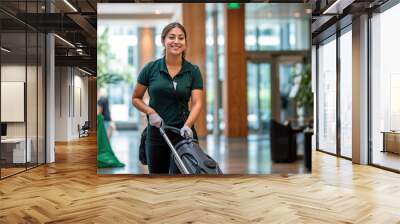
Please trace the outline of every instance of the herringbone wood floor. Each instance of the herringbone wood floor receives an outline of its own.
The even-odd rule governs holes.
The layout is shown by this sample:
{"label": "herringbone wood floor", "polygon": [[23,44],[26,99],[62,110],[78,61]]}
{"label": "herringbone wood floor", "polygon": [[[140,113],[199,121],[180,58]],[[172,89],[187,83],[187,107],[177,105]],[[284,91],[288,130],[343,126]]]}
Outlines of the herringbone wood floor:
{"label": "herringbone wood floor", "polygon": [[96,142],[94,136],[80,141],[57,145],[56,153],[57,163],[40,167],[7,179],[0,181],[0,223],[173,223],[374,223],[400,223],[400,175],[368,166],[353,165],[348,161],[318,152],[313,153],[313,174],[293,175],[205,177],[152,177],[120,175],[97,176],[96,171]]}

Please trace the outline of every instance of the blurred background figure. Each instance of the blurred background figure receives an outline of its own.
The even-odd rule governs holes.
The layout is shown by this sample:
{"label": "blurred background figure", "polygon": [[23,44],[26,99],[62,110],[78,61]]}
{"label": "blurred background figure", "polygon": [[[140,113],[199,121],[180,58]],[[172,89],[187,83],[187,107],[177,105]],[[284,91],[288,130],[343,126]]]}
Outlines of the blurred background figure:
{"label": "blurred background figure", "polygon": [[98,103],[97,101],[98,106],[98,110],[99,114],[102,114],[104,119],[104,125],[107,132],[107,136],[109,140],[110,139],[112,135],[113,129],[114,131],[114,126],[111,121],[111,117],[109,105],[109,101],[108,99],[106,90],[103,88],[102,88],[98,90]]}

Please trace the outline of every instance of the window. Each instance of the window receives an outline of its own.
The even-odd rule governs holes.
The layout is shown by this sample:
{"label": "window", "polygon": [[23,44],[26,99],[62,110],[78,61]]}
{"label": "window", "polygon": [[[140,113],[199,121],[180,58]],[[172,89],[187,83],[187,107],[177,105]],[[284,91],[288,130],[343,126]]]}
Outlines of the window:
{"label": "window", "polygon": [[309,32],[306,32],[309,28],[310,15],[306,13],[307,6],[303,4],[290,4],[291,10],[285,11],[280,9],[281,5],[277,4],[253,3],[251,4],[247,4],[245,10],[245,46],[246,50],[270,50],[274,51],[283,50],[305,50],[309,49]]}
{"label": "window", "polygon": [[350,158],[352,157],[352,33],[350,29],[349,31],[341,35],[340,40],[340,137],[340,149],[341,155]]}
{"label": "window", "polygon": [[372,60],[371,83],[371,109],[370,113],[372,125],[371,124],[372,156],[372,163],[378,165],[398,170],[400,170],[400,155],[395,153],[400,147],[400,102],[399,98],[400,94],[400,70],[398,58],[398,54],[400,51],[400,45],[397,43],[400,38],[400,33],[398,29],[393,29],[398,26],[398,21],[400,21],[400,4],[399,4],[379,14],[374,15],[371,19],[372,39],[371,60]]}
{"label": "window", "polygon": [[134,64],[134,47],[132,46],[128,46],[128,64],[133,66]]}
{"label": "window", "polygon": [[[14,174],[37,166],[41,164],[45,163],[45,119],[45,66],[46,54],[45,49],[46,39],[45,34],[37,30],[25,26],[15,21],[15,19],[0,11],[0,21],[1,25],[0,34],[1,55],[0,59],[1,81],[0,89],[1,95],[0,102],[2,137],[4,137],[12,143],[0,144],[0,179]],[[36,1],[34,2],[18,2],[18,8],[13,7],[18,15],[23,16],[27,13],[35,14],[40,12],[40,7],[36,7],[45,3],[42,1]],[[16,96],[17,108],[18,111],[13,111],[6,107],[13,102],[7,102],[5,97],[7,93]],[[12,116],[16,114],[21,114],[22,116]],[[8,3],[4,2],[4,4],[14,4]]]}
{"label": "window", "polygon": [[[224,127],[222,100],[222,81],[224,78],[224,58],[225,60],[224,49],[224,5],[219,3],[208,3],[206,6],[206,58],[207,84],[207,127],[208,131],[217,130],[222,130]],[[218,69],[215,69],[214,65],[218,65]],[[213,124],[218,122],[217,127]],[[216,27],[214,27],[214,22],[216,22]],[[214,32],[214,28],[216,29],[216,33]],[[216,71],[218,71],[216,75]]]}
{"label": "window", "polygon": [[318,148],[321,150],[336,154],[336,135],[337,131],[336,124],[336,58],[336,37],[334,36],[325,43],[321,44],[318,49],[318,112]]}
{"label": "window", "polygon": [[108,49],[105,53],[107,64],[105,69],[109,73],[116,74],[123,77],[123,81],[113,84],[107,86],[112,119],[116,121],[130,123],[138,123],[140,115],[138,111],[131,105],[131,96],[138,72],[138,62],[137,58],[138,52],[138,45],[137,26],[131,25],[124,25],[118,26],[105,24],[103,25],[99,25],[98,30],[98,36],[102,35],[106,30],[110,30],[106,35],[108,45]]}

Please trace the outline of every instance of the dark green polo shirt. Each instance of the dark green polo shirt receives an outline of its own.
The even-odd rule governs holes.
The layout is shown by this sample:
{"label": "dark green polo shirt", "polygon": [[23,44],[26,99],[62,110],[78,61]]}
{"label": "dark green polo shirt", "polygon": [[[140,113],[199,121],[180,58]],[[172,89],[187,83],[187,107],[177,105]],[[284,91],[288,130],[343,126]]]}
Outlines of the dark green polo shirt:
{"label": "dark green polo shirt", "polygon": [[[192,89],[203,89],[203,83],[200,71],[198,67],[183,59],[181,71],[172,79],[168,72],[165,62],[165,57],[163,57],[147,64],[141,71],[138,77],[137,82],[148,87],[148,91],[150,99],[149,106],[151,107],[157,112],[167,125],[176,126],[183,125],[184,122],[181,115],[181,110],[187,110]],[[176,84],[176,91],[174,88],[174,81]],[[178,102],[177,97],[181,103]]]}

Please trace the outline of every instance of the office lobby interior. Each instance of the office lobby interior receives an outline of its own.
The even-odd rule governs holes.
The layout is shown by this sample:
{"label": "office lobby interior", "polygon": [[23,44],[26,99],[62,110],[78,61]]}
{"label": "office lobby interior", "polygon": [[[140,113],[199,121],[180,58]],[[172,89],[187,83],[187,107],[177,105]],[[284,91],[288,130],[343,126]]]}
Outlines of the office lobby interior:
{"label": "office lobby interior", "polygon": [[[101,7],[119,1],[105,0],[2,0],[0,4],[1,127],[2,141],[0,148],[0,223],[300,223],[400,223],[400,190],[400,105],[395,96],[400,93],[400,81],[395,52],[399,52],[399,32],[393,28],[400,19],[400,4],[395,0],[367,1],[321,0],[313,1],[292,1],[292,5],[273,0],[268,3],[229,4],[223,3],[150,3],[140,12],[133,10],[144,2],[132,4],[132,8]],[[162,56],[162,47],[158,41],[163,23],[175,20],[182,22],[190,35],[187,59],[200,66],[205,86],[204,111],[196,124],[201,147],[219,162],[227,176],[148,176],[146,167],[138,162],[138,145],[145,118],[129,104],[137,73],[149,61]],[[97,169],[97,98],[101,88],[106,90],[115,127],[110,142],[115,154],[125,167]],[[274,163],[272,156],[273,121],[282,124],[303,124],[304,129],[297,130],[297,161],[293,163]],[[309,69],[312,110],[299,109],[296,99],[296,73],[304,74]],[[99,65],[102,59],[101,46],[115,43],[109,51],[119,63],[109,62],[108,67],[120,72],[117,83],[107,79]],[[312,132],[311,145],[312,171],[306,170],[306,129]],[[110,92],[107,86],[119,87]]]}
{"label": "office lobby interior", "polygon": [[[163,26],[175,20],[181,21],[186,28],[188,45],[186,60],[199,66],[205,84],[203,110],[195,126],[200,138],[200,146],[218,162],[224,174],[308,173],[311,167],[305,167],[304,139],[303,130],[312,125],[312,100],[311,85],[303,87],[310,95],[307,104],[308,113],[300,116],[296,88],[296,79],[306,75],[311,82],[311,50],[309,28],[312,7],[296,3],[286,5],[287,9],[278,4],[247,4],[235,11],[236,5],[228,5],[233,15],[224,20],[224,4],[205,4],[201,5],[173,3],[166,4],[142,3],[132,4],[98,3],[98,44],[108,50],[99,52],[99,63],[107,72],[99,73],[97,77],[108,77],[107,74],[121,73],[123,81],[112,83],[98,82],[99,92],[104,92],[103,97],[108,97],[111,119],[116,127],[110,137],[111,146],[118,158],[126,166],[113,168],[98,168],[98,174],[148,174],[147,166],[143,166],[138,159],[141,130],[147,126],[146,116],[133,107],[131,98],[138,74],[144,65],[163,56],[163,47],[160,39]],[[270,152],[274,142],[270,140],[272,120],[277,121],[278,125],[291,120],[298,129],[298,135],[283,136],[285,142],[290,138],[298,138],[299,148],[289,163],[276,163]],[[279,15],[270,15],[275,11],[281,11]],[[194,14],[199,20],[191,20]],[[230,38],[238,35],[242,38]],[[130,79],[125,79],[127,73]],[[297,122],[301,117],[303,122]]]}

